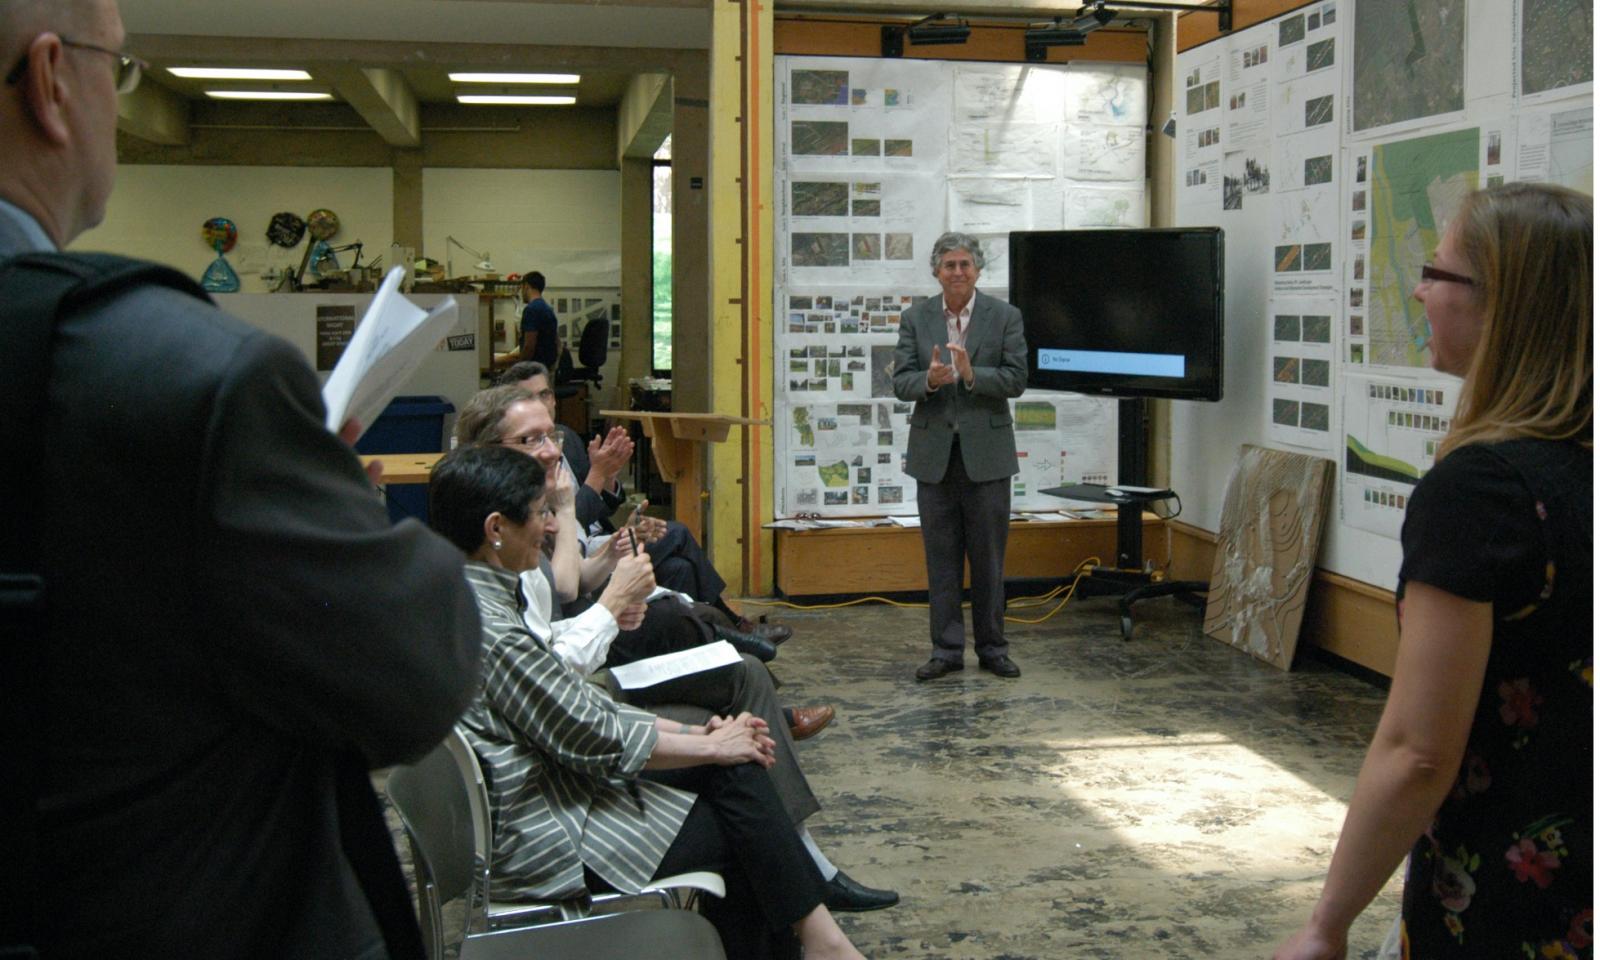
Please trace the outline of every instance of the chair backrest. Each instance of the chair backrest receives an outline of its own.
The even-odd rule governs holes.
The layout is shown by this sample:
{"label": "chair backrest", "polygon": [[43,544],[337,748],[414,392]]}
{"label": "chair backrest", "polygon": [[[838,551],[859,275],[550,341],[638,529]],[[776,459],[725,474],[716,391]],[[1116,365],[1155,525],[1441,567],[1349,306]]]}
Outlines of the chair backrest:
{"label": "chair backrest", "polygon": [[487,867],[478,853],[487,834],[486,812],[480,810],[481,772],[471,748],[459,731],[452,729],[443,741],[416,764],[396,768],[390,772],[386,790],[417,849],[442,905],[471,892]]}
{"label": "chair backrest", "polygon": [[589,321],[584,328],[581,335],[578,353],[578,361],[584,367],[594,369],[604,365],[608,352],[610,321],[603,317],[599,317]]}

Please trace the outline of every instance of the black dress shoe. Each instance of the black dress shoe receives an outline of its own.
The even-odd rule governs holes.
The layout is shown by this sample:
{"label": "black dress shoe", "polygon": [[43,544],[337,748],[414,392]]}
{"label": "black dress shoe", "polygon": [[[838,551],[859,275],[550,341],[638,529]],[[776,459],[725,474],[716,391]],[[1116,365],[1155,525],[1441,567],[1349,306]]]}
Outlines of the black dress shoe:
{"label": "black dress shoe", "polygon": [[776,645],[781,644],[793,635],[793,629],[787,625],[754,621],[742,616],[735,624],[735,628],[740,632],[760,638]]}
{"label": "black dress shoe", "polygon": [[922,681],[936,679],[950,673],[962,670],[964,665],[961,661],[952,661],[935,657],[930,659],[927,663],[917,669],[915,675],[917,680]]}
{"label": "black dress shoe", "polygon": [[873,889],[861,885],[840,870],[826,883],[823,904],[832,912],[863,912],[886,908],[899,903],[898,893],[892,890]]}
{"label": "black dress shoe", "polygon": [[1019,678],[1021,672],[1019,667],[1006,654],[995,657],[980,660],[980,667],[1002,678]]}
{"label": "black dress shoe", "polygon": [[717,625],[714,629],[715,638],[729,642],[740,654],[748,653],[764,663],[773,661],[777,654],[776,646],[767,640],[723,627]]}

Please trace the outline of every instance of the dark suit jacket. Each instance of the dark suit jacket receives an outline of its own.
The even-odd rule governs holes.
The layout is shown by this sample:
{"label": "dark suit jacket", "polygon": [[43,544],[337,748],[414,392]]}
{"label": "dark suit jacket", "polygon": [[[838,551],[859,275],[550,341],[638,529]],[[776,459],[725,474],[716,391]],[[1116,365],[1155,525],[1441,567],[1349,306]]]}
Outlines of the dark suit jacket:
{"label": "dark suit jacket", "polygon": [[[341,847],[333,783],[336,754],[359,755],[373,768],[420,756],[440,739],[475,694],[481,639],[460,551],[411,520],[392,527],[350,449],[326,431],[318,382],[296,349],[195,299],[166,289],[133,288],[60,321],[42,430],[46,443],[38,494],[20,507],[40,514],[52,619],[39,689],[45,763],[39,800],[44,956],[359,957],[383,946]],[[27,250],[22,234],[0,214],[0,258]]]}
{"label": "dark suit jacket", "polygon": [[563,453],[578,485],[575,502],[576,516],[583,531],[588,532],[594,523],[599,523],[604,531],[609,532],[613,530],[610,518],[626,499],[615,489],[602,492],[597,492],[583,483],[591,467],[585,443],[576,432],[564,424],[557,424],[557,429],[562,438]]}
{"label": "dark suit jacket", "polygon": [[[1022,394],[1027,382],[1027,353],[1020,310],[977,291],[965,342],[975,378],[971,389],[959,381],[927,394],[926,379],[933,349],[949,342],[941,296],[933,296],[901,314],[893,377],[894,393],[899,400],[916,402],[910,420],[906,473],[921,482],[941,482],[947,469],[956,424],[960,427],[962,461],[969,478],[977,482],[998,479],[1019,473],[1009,400]],[[949,362],[949,351],[941,349],[941,358]]]}

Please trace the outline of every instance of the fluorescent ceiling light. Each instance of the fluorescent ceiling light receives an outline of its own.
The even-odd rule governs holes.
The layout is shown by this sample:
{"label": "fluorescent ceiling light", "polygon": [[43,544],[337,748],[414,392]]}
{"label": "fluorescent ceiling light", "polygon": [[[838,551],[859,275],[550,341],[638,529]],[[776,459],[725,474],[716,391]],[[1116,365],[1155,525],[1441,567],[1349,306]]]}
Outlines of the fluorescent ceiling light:
{"label": "fluorescent ceiling light", "polygon": [[512,73],[467,72],[449,74],[449,79],[454,82],[473,83],[520,84],[577,84],[580,80],[580,75],[564,73]]}
{"label": "fluorescent ceiling light", "polygon": [[576,101],[575,96],[565,95],[478,95],[458,94],[456,99],[463,104],[494,105],[573,105]]}
{"label": "fluorescent ceiling light", "polygon": [[241,90],[207,90],[206,95],[211,98],[237,100],[317,101],[333,100],[332,94],[324,92],[298,91],[263,91]]}
{"label": "fluorescent ceiling light", "polygon": [[312,79],[309,72],[299,69],[233,68],[217,67],[169,67],[166,71],[177,77],[189,79],[223,80],[286,81],[307,81]]}

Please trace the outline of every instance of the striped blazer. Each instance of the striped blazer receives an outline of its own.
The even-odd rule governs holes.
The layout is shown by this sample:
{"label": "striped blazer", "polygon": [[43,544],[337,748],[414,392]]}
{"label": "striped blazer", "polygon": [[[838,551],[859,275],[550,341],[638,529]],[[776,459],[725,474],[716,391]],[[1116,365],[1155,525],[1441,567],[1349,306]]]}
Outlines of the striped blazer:
{"label": "striped blazer", "polygon": [[464,568],[479,607],[484,647],[483,688],[459,722],[483,765],[493,812],[492,896],[496,899],[586,899],[583,871],[585,865],[618,890],[636,892],[651,879],[694,803],[695,795],[636,777],[658,741],[653,714],[616,703],[553,656],[545,640],[529,632],[519,611],[526,600],[515,572],[470,562]]}

